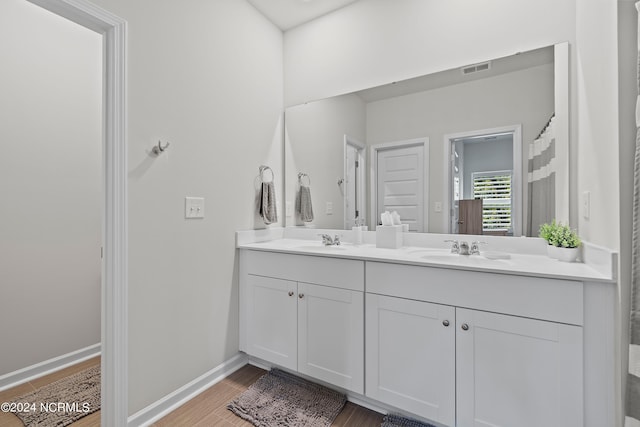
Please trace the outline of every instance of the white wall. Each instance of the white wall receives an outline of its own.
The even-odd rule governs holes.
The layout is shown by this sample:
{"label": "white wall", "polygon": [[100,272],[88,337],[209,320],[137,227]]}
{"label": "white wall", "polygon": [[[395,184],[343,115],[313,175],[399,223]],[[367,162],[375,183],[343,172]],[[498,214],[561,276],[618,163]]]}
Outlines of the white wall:
{"label": "white wall", "polygon": [[[295,207],[295,200],[298,189],[298,172],[308,173],[311,183],[311,192],[314,217],[312,224],[319,228],[336,228],[340,229],[344,227],[344,208],[342,188],[337,185],[337,179],[344,176],[344,134],[364,143],[366,130],[365,123],[366,111],[364,102],[357,95],[351,94],[292,107],[286,110],[285,159],[287,177],[286,200]],[[286,220],[287,226],[303,224],[294,214]],[[325,207],[327,202],[333,203],[333,213],[327,216]]]}
{"label": "white wall", "polygon": [[618,98],[617,43],[617,4],[613,2],[581,2],[577,1],[577,29],[576,33],[578,122],[578,196],[581,202],[584,191],[589,191],[591,199],[590,219],[585,218],[582,211],[578,214],[580,235],[586,240],[606,246],[615,250],[619,249],[620,231],[619,202]]}
{"label": "white wall", "polygon": [[[129,268],[129,412],[134,413],[225,361],[238,352],[238,302],[237,261],[234,236],[235,230],[265,227],[254,216],[255,179],[261,164],[269,165],[275,173],[280,201],[282,196],[282,33],[244,0],[196,0],[180,1],[158,0],[94,0],[97,4],[128,21]],[[206,217],[200,220],[184,220],[184,196],[204,196]],[[170,148],[157,159],[148,154],[160,138],[171,142]]]}
{"label": "white wall", "polygon": [[48,12],[24,0],[3,0],[0,4],[0,56],[2,63],[0,70],[0,137],[2,152],[0,156],[0,295],[0,340],[2,347],[0,358],[0,375],[8,373],[100,342],[101,226],[101,151],[102,39],[98,34]]}
{"label": "white wall", "polygon": [[461,0],[440,1],[436,0],[368,0],[353,3],[345,8],[285,33],[285,105],[293,105],[312,100],[349,92],[461,66],[575,39],[575,0],[545,0],[534,2],[499,0],[476,2]]}
{"label": "white wall", "polygon": [[[444,191],[446,168],[444,161],[445,144],[444,135],[521,124],[523,139],[523,153],[527,153],[527,144],[538,136],[553,112],[554,99],[553,88],[553,63],[519,71],[422,92],[367,104],[367,143],[371,145],[379,143],[422,137],[430,137],[429,186],[429,232],[444,232],[446,221],[446,212],[435,212],[433,208],[435,202],[443,202],[446,198]],[[522,200],[526,201],[527,189],[526,178],[521,185]],[[523,176],[526,177],[527,159],[523,157],[522,166]]]}

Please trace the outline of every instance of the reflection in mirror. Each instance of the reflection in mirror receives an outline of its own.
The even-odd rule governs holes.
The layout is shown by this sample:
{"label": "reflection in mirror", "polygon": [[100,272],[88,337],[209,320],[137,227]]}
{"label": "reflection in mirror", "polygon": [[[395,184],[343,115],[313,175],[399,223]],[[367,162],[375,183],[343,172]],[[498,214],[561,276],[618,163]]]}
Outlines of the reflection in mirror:
{"label": "reflection in mirror", "polygon": [[[543,221],[546,214],[563,220],[568,196],[567,168],[568,158],[567,45],[563,44],[542,48],[457,69],[450,70],[288,108],[285,113],[286,126],[285,143],[287,226],[302,226],[323,228],[349,228],[358,222],[374,230],[383,210],[397,210],[412,231],[512,235],[538,235],[536,221]],[[542,166],[530,156],[550,144],[533,144],[554,114],[556,123],[555,160]],[[298,173],[307,173],[313,183],[310,190],[314,213],[313,221],[304,222],[294,207],[299,188]],[[481,199],[482,207],[463,211],[470,219],[461,219],[460,201]],[[531,188],[536,191],[534,201],[545,200],[545,212],[531,212]],[[542,185],[534,185],[528,180],[549,177]]]}

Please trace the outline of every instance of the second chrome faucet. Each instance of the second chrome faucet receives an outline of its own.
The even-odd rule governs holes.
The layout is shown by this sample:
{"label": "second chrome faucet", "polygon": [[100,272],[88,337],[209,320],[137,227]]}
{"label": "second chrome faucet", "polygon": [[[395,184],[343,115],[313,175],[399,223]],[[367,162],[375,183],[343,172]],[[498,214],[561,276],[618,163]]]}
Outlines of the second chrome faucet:
{"label": "second chrome faucet", "polygon": [[451,253],[463,255],[480,255],[479,244],[486,244],[486,242],[474,241],[470,244],[465,241],[458,242],[458,240],[446,240],[444,241],[452,243],[451,249]]}

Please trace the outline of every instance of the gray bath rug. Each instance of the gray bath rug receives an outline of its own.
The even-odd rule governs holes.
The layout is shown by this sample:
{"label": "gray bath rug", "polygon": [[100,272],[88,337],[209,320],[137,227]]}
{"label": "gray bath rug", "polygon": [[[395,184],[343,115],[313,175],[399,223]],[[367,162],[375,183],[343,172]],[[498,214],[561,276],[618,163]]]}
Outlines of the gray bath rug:
{"label": "gray bath rug", "polygon": [[226,407],[240,417],[259,427],[328,427],[341,411],[346,401],[345,395],[277,369],[273,369],[261,377],[236,399]]}
{"label": "gray bath rug", "polygon": [[14,405],[12,412],[19,417],[26,427],[61,427],[66,426],[91,413],[100,409],[100,390],[101,386],[100,365],[97,365],[42,387],[32,392],[23,395],[12,400],[11,404]]}
{"label": "gray bath rug", "polygon": [[401,416],[400,415],[388,414],[383,420],[381,427],[434,427],[433,425],[423,422]]}

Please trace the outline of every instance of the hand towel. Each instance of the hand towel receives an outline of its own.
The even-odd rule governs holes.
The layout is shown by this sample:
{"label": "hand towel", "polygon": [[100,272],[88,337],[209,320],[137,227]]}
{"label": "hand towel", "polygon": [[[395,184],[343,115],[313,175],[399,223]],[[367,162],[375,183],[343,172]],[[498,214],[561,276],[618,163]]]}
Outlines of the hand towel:
{"label": "hand towel", "polygon": [[310,192],[310,187],[301,185],[297,201],[297,212],[299,213],[300,217],[303,222],[309,222],[313,221],[314,217],[312,206],[312,202]]}
{"label": "hand towel", "polygon": [[277,216],[275,194],[275,187],[273,181],[269,182],[263,182],[262,185],[260,199],[260,216],[262,217],[265,224],[271,224],[277,222]]}

